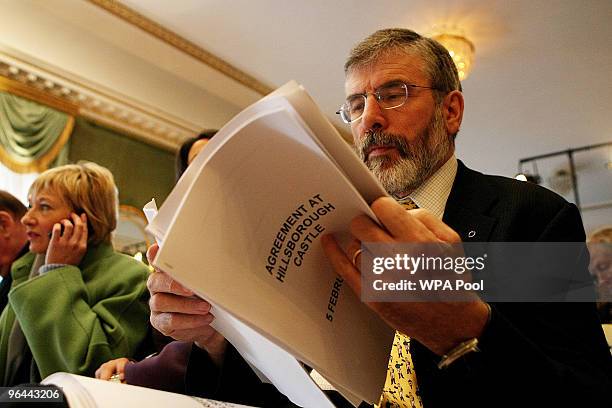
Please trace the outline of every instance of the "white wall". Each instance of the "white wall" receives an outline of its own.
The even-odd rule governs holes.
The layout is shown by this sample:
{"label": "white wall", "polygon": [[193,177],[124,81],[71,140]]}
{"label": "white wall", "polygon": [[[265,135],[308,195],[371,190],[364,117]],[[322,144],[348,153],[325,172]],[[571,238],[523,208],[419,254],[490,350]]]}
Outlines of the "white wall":
{"label": "white wall", "polygon": [[[25,0],[0,0],[0,46],[11,48],[52,66],[57,67],[127,96],[204,128],[218,128],[243,108],[227,100],[240,100],[236,97],[222,98],[206,90],[195,81],[188,81],[183,72],[188,71],[189,75],[196,77],[198,72],[211,81],[220,81],[221,74],[210,73],[210,68],[170,47],[151,36],[89,3],[78,0],[59,0],[47,1]],[[236,84],[228,84],[227,89],[235,88]],[[171,72],[168,68],[174,68],[176,72]],[[123,43],[118,45],[119,37]]]}

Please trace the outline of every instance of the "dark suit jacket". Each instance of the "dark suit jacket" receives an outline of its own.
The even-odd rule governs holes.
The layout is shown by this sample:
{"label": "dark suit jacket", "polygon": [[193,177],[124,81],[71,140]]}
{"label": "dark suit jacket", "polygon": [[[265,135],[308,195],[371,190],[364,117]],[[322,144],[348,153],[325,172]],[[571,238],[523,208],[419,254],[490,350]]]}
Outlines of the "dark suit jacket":
{"label": "dark suit jacket", "polygon": [[[439,370],[436,366],[440,358],[415,341],[413,348],[413,360],[424,407],[471,406],[570,406],[612,407],[612,358],[606,343],[593,303],[492,303],[492,318],[480,339],[479,345],[481,352],[468,354],[445,370]],[[557,195],[539,186],[502,177],[484,175],[469,169],[459,162],[458,173],[447,203],[443,220],[459,233],[463,241],[498,242],[584,242],[585,236],[578,209]],[[588,274],[588,258],[584,257],[580,266],[583,273]]]}
{"label": "dark suit jacket", "polygon": [[[0,285],[0,313],[2,312],[8,303],[8,295],[10,291],[12,283],[12,276],[9,268],[9,271],[5,277],[1,280]],[[16,260],[28,253],[29,247],[27,243],[22,249],[15,259]]]}
{"label": "dark suit jacket", "polygon": [[[560,406],[610,407],[612,388],[612,360],[593,304],[585,303],[492,303],[492,318],[480,339],[480,352],[468,354],[443,371],[436,368],[440,358],[414,340],[412,352],[419,386],[425,408],[439,407]],[[489,176],[470,170],[459,161],[458,172],[445,209],[444,221],[459,233],[463,241],[532,242],[581,242],[586,239],[577,208],[550,191],[535,185],[501,177]],[[185,374],[185,393],[234,402],[267,407],[289,407],[294,406],[270,384],[262,384],[234,349],[230,347],[221,370],[216,368],[204,352],[194,347]],[[330,394],[338,406],[351,406],[336,394]],[[581,266],[587,274],[588,261],[585,257]]]}

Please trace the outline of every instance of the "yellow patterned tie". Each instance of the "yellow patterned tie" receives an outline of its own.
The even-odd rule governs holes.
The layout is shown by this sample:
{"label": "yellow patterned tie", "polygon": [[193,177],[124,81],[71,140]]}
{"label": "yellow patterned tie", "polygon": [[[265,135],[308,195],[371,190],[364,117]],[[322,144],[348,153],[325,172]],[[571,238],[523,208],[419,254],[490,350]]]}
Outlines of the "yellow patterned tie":
{"label": "yellow patterned tie", "polygon": [[[386,381],[380,401],[377,407],[382,408],[423,408],[421,399],[417,392],[418,386],[410,352],[410,338],[396,331],[390,355],[388,366]],[[397,201],[407,210],[419,208],[411,198],[407,197]]]}
{"label": "yellow patterned tie", "polygon": [[402,199],[397,199],[397,202],[403,206],[406,210],[410,210],[419,208],[417,204],[409,197],[406,197]]}
{"label": "yellow patterned tie", "polygon": [[396,331],[389,361],[386,381],[380,401],[377,407],[384,408],[423,408],[421,399],[417,392],[417,381],[410,352],[410,338]]}

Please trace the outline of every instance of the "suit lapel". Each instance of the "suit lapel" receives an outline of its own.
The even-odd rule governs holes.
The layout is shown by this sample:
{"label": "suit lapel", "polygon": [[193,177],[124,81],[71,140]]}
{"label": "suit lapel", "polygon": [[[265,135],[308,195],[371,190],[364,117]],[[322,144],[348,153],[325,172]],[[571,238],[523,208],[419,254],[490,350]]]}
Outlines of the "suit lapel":
{"label": "suit lapel", "polygon": [[446,205],[443,221],[453,228],[460,236],[463,242],[487,242],[498,219],[488,214],[487,212],[499,198],[491,188],[485,176],[478,172],[469,169],[459,160],[457,174]]}

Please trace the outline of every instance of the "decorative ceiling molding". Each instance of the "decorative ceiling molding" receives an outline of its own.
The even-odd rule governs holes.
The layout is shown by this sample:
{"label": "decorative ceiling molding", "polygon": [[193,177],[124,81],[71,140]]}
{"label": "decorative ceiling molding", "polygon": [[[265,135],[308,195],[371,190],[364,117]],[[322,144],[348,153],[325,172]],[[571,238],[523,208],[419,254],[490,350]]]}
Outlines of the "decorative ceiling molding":
{"label": "decorative ceiling molding", "polygon": [[248,88],[262,95],[268,95],[273,89],[204,49],[153,21],[132,9],[115,0],[86,0],[91,3],[111,13],[125,21],[139,28],[166,43],[187,54],[218,71],[242,84]]}
{"label": "decorative ceiling molding", "polygon": [[176,150],[181,143],[201,130],[199,126],[150,106],[134,100],[129,97],[47,64],[3,46],[0,50],[0,90],[4,90],[52,107],[70,114],[83,116],[108,127],[127,133],[145,142],[172,151]]}
{"label": "decorative ceiling molding", "polygon": [[[44,90],[44,84],[38,87],[25,84],[12,79],[6,76],[0,76],[0,91],[4,91],[14,95],[33,100],[54,109],[68,114],[72,116],[76,116],[79,110],[77,105],[66,99],[61,97],[61,95],[69,91],[57,88],[56,93],[60,93],[60,96]],[[7,70],[9,75],[16,72],[14,68],[10,69]]]}

